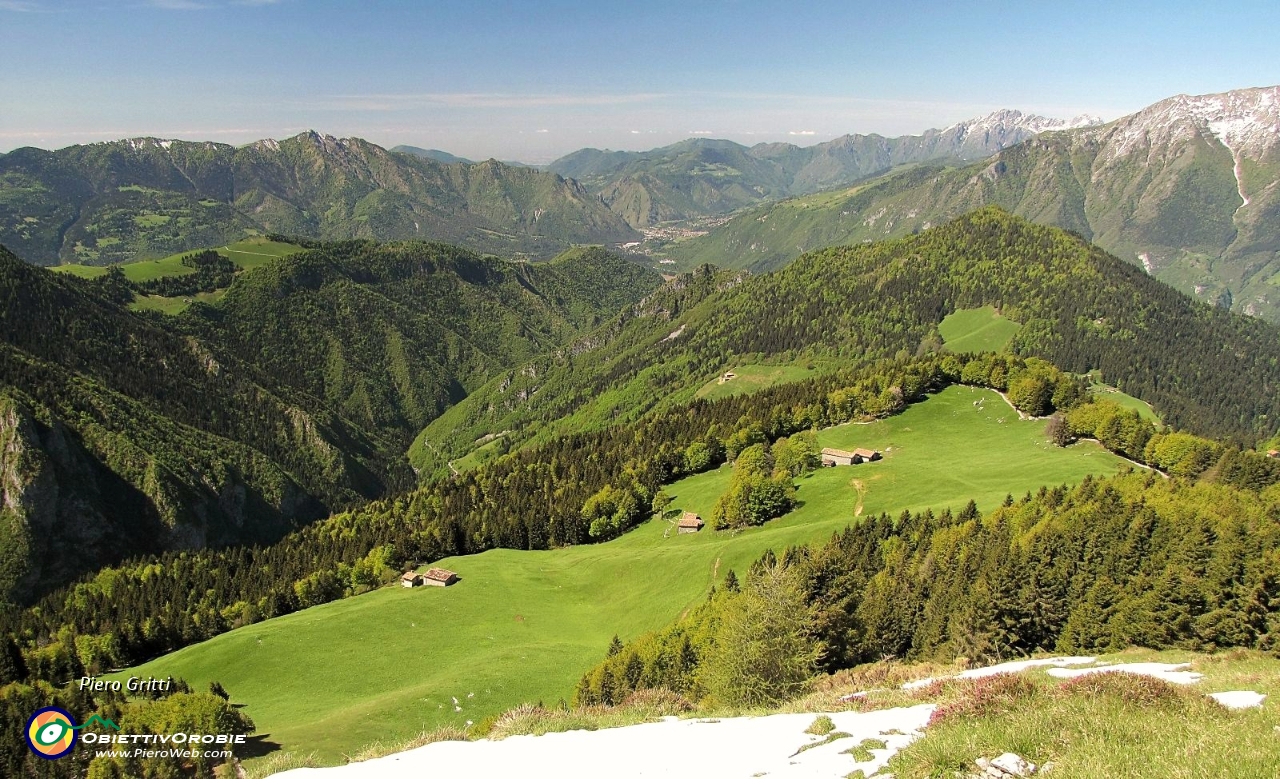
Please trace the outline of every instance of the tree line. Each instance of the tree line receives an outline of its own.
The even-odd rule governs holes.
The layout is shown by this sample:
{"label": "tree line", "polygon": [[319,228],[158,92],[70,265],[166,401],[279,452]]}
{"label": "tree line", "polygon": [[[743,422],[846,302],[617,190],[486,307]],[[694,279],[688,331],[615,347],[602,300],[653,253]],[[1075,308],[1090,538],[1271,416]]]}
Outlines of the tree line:
{"label": "tree line", "polygon": [[666,688],[697,700],[732,705],[769,705],[796,695],[812,676],[890,657],[915,660],[998,662],[1040,651],[1090,655],[1135,646],[1211,651],[1227,647],[1250,647],[1280,653],[1280,487],[1255,489],[1204,479],[1164,479],[1152,472],[1131,472],[1104,479],[1087,478],[1076,487],[1041,488],[982,516],[972,501],[964,510],[880,515],[836,534],[826,543],[766,553],[740,579],[730,570],[709,599],[673,625],[612,646],[604,660],[583,675],[575,696],[578,704],[618,703],[635,689]]}
{"label": "tree line", "polygon": [[[847,375],[833,375],[712,402],[700,400],[628,424],[567,436],[519,450],[454,478],[441,478],[411,492],[363,506],[301,529],[276,544],[164,553],[105,570],[41,599],[32,609],[9,607],[0,612],[0,629],[24,660],[24,677],[59,682],[81,675],[83,670],[126,666],[206,639],[235,627],[362,592],[392,579],[405,566],[493,548],[544,549],[611,538],[650,516],[664,484],[744,455],[758,464],[742,470],[753,478],[785,479],[778,462],[791,469],[807,457],[803,442],[808,431],[837,423],[888,416],[955,382],[967,381],[1005,391],[1026,381],[1046,389],[1027,393],[1028,402],[1071,403],[1068,416],[1099,404],[1079,402],[1087,396],[1082,381],[1043,362],[1004,355],[935,355],[915,360],[890,361]],[[1280,475],[1271,459],[1218,444],[1220,457],[1199,475],[1243,488],[1258,489],[1276,482]],[[763,520],[781,502],[765,494],[754,504],[737,496],[726,507],[726,522]]]}

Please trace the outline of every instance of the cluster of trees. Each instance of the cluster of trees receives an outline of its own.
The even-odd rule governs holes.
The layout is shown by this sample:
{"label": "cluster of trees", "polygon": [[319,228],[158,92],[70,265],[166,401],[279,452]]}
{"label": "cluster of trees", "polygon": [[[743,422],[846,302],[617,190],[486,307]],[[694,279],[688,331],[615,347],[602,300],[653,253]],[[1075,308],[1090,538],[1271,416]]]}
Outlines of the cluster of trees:
{"label": "cluster of trees", "polygon": [[617,536],[648,516],[651,503],[649,490],[643,485],[632,481],[620,488],[616,488],[611,484],[607,484],[585,501],[582,511],[582,519],[588,523],[588,534],[592,539],[606,540]]}
{"label": "cluster of trees", "polygon": [[[23,731],[33,711],[52,705],[66,710],[77,723],[84,724],[94,715],[112,721],[125,733],[158,735],[180,733],[247,735],[255,731],[254,722],[230,702],[228,692],[215,681],[208,692],[194,692],[182,679],[170,679],[169,689],[148,691],[130,700],[123,692],[82,690],[75,684],[58,689],[44,682],[0,686],[0,728],[14,736],[0,741],[0,775],[11,777],[40,777],[44,779],[165,779],[182,776],[204,779],[236,775],[230,764],[204,756],[185,758],[169,756],[141,759],[134,757],[95,757],[93,749],[81,746],[65,757],[51,762],[34,756],[17,734]],[[93,732],[106,732],[94,725]]]}
{"label": "cluster of trees", "polygon": [[[821,462],[814,431],[808,430],[780,439],[771,446],[764,440],[752,443],[739,451],[733,459],[733,475],[729,486],[714,506],[711,521],[713,529],[735,529],[759,525],[787,513],[795,506],[794,478],[819,466]],[[763,432],[754,427],[745,429],[747,441],[763,437]]]}
{"label": "cluster of trees", "polygon": [[1000,661],[1036,652],[1097,653],[1135,646],[1205,650],[1247,646],[1280,653],[1280,487],[1261,490],[1131,472],[1103,480],[1088,478],[1075,488],[1044,488],[982,516],[972,502],[954,515],[950,510],[876,517],[836,535],[825,544],[789,549],[778,558],[769,552],[748,571],[741,585],[731,571],[717,593],[676,624],[612,648],[607,658],[583,676],[576,695],[579,703],[612,703],[639,688],[664,687],[691,697],[729,703],[771,702],[794,695],[800,682],[816,671],[828,672],[883,658]]}
{"label": "cluster of trees", "polygon": [[1135,409],[1127,409],[1107,399],[1098,399],[1074,407],[1052,419],[1048,431],[1051,438],[1061,446],[1079,438],[1094,438],[1112,451],[1173,476],[1195,478],[1211,472],[1214,479],[1257,490],[1280,480],[1280,460],[1254,450],[1241,450],[1222,443],[1184,432],[1165,430],[1144,418]]}
{"label": "cluster of trees", "polygon": [[733,571],[729,571],[723,585],[679,623],[624,644],[615,636],[604,661],[583,675],[574,694],[574,705],[611,705],[622,702],[630,693],[640,689],[667,689],[695,699],[723,705],[753,707],[775,705],[801,692],[818,667],[823,649],[798,571],[769,555],[753,565],[741,585]]}

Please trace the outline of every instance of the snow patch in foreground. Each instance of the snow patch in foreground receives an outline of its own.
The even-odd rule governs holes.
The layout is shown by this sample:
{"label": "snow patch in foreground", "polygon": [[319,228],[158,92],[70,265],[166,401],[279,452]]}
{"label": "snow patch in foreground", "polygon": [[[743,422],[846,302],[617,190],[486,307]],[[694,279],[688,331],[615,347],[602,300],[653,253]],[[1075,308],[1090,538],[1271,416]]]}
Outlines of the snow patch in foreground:
{"label": "snow patch in foreground", "polygon": [[[766,775],[771,779],[837,779],[859,769],[869,776],[885,765],[891,756],[920,736],[936,706],[922,705],[869,712],[828,712],[837,730],[851,735],[798,753],[805,745],[821,743],[826,738],[804,733],[819,714],[810,713],[715,719],[679,719],[670,717],[660,722],[594,731],[575,731],[534,736],[514,736],[498,741],[440,742],[378,759],[331,768],[291,770],[274,776],[289,779],[404,779],[443,775],[458,779],[516,776],[553,776],[557,779],[684,777],[737,779]],[[872,750],[875,759],[861,763],[845,751],[867,739],[884,741],[888,748]]]}
{"label": "snow patch in foreground", "polygon": [[[942,678],[974,679],[983,678],[1005,673],[1014,673],[1041,666],[1053,666],[1057,667],[1073,665],[1085,665],[1096,662],[1097,657],[1063,657],[1059,658],[1042,658],[1008,662],[990,666],[966,670],[956,675]],[[904,683],[901,689],[910,690],[925,687],[937,680],[930,677]]]}
{"label": "snow patch in foreground", "polygon": [[1070,679],[1097,673],[1120,672],[1151,677],[1175,684],[1187,685],[1199,682],[1203,674],[1187,670],[1191,665],[1187,663],[1174,664],[1153,662],[1139,662],[1099,666],[1080,669],[1056,668],[1048,670],[1049,675],[1057,678]]}
{"label": "snow patch in foreground", "polygon": [[1228,691],[1208,694],[1209,696],[1225,707],[1233,709],[1260,708],[1267,696],[1254,691]]}

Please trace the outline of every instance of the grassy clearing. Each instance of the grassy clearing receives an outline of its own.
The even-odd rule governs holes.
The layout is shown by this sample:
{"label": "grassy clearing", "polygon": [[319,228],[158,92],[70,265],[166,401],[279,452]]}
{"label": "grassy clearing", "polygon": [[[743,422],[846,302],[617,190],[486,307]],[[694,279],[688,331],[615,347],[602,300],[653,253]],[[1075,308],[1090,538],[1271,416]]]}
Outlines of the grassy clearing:
{"label": "grassy clearing", "polygon": [[[302,247],[255,237],[215,248],[217,253],[229,259],[243,270],[255,268],[273,260],[301,251]],[[177,276],[195,273],[195,269],[181,264],[181,258],[194,252],[188,251],[163,258],[129,263],[121,266],[126,278],[134,282],[143,282],[169,276]],[[167,297],[152,295],[138,295],[130,307],[135,310],[157,311],[170,315],[178,314],[194,302],[214,303],[223,297],[225,289],[191,296]],[[107,273],[107,267],[77,264],[51,266],[50,270],[89,279],[101,277]]]}
{"label": "grassy clearing", "polygon": [[[441,727],[468,728],[523,702],[568,700],[581,672],[600,659],[615,632],[625,639],[668,623],[701,599],[730,568],[741,572],[764,551],[823,539],[854,521],[859,499],[866,513],[962,505],[972,498],[989,511],[1007,494],[1117,471],[1121,461],[1090,442],[1062,450],[1044,443],[1043,421],[1023,421],[991,391],[953,387],[889,420],[822,431],[821,444],[874,446],[888,452],[881,463],[822,470],[799,482],[800,509],[763,527],[735,533],[676,534],[671,524],[654,519],[611,543],[535,552],[500,550],[440,561],[463,578],[450,588],[388,588],[239,629],[120,674],[182,676],[199,689],[215,679],[224,684],[270,742],[330,765],[375,741],[396,742]],[[674,505],[707,515],[729,481],[730,469],[723,468],[671,484]]]}
{"label": "grassy clearing", "polygon": [[727,381],[721,381],[721,377],[711,380],[697,390],[695,397],[711,400],[738,395],[749,394],[780,384],[800,381],[818,374],[822,367],[817,363],[810,361],[795,364],[775,365],[745,365],[732,368],[735,377]]}
{"label": "grassy clearing", "polygon": [[[1184,687],[1141,677],[1110,674],[1064,682],[1050,678],[1042,671],[1025,674],[1030,683],[955,684],[944,695],[956,716],[936,717],[923,738],[905,749],[890,762],[889,769],[903,779],[953,775],[957,771],[972,770],[974,759],[1012,751],[1039,765],[1053,761],[1052,776],[1068,779],[1116,775],[1136,779],[1215,777],[1246,779],[1280,775],[1280,749],[1276,744],[1279,715],[1273,703],[1280,691],[1280,660],[1254,652],[1238,651],[1212,656],[1196,656],[1185,653],[1137,651],[1103,659],[1120,662],[1192,662],[1192,669],[1206,675],[1201,682]],[[1206,698],[1206,693],[1241,689],[1258,691],[1270,696],[1261,708],[1231,711]]]}
{"label": "grassy clearing", "polygon": [[465,456],[453,462],[453,466],[457,471],[462,472],[474,469],[499,456],[501,451],[500,446],[501,438],[496,438],[473,450]]}
{"label": "grassy clearing", "polygon": [[[251,238],[216,248],[217,252],[243,269],[251,269],[270,261],[303,250],[299,246],[271,241],[265,238]],[[195,273],[194,269],[181,264],[181,258],[198,250],[191,250],[156,259],[127,263],[121,266],[126,278],[135,282],[143,282],[169,276],[185,275]],[[76,264],[68,264],[49,267],[53,271],[71,274],[83,278],[95,278],[106,274],[107,267]]]}
{"label": "grassy clearing", "polygon": [[226,294],[226,290],[219,290],[209,293],[199,293],[193,296],[182,297],[144,296],[138,295],[130,305],[131,309],[139,311],[149,310],[156,311],[169,315],[179,314],[193,302],[214,303],[221,299]]}
{"label": "grassy clearing", "polygon": [[1093,394],[1111,401],[1127,409],[1136,409],[1141,417],[1159,426],[1163,425],[1161,417],[1149,404],[1140,399],[1125,393],[1111,386],[1096,382],[1089,388]]}
{"label": "grassy clearing", "polygon": [[226,257],[243,269],[248,270],[267,263],[272,260],[302,251],[302,247],[292,244],[275,242],[261,237],[255,237],[236,242],[216,249],[218,253]]}
{"label": "grassy clearing", "polygon": [[946,316],[939,325],[939,332],[942,336],[947,350],[955,353],[974,352],[999,352],[1004,350],[1021,327],[1021,325],[1004,317],[991,306],[985,306],[980,308],[960,310]]}

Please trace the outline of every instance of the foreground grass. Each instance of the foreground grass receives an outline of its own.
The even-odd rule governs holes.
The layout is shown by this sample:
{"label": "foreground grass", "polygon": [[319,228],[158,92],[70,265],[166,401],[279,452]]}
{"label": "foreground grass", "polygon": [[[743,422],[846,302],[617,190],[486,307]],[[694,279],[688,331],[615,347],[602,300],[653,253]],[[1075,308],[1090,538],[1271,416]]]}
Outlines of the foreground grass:
{"label": "foreground grass", "polygon": [[[120,674],[181,676],[199,689],[218,679],[271,743],[324,764],[341,763],[373,742],[393,743],[445,726],[465,730],[522,703],[541,701],[549,708],[570,697],[581,672],[600,659],[614,633],[626,639],[667,624],[702,599],[730,568],[741,572],[765,550],[823,540],[857,520],[859,505],[863,514],[961,506],[973,497],[984,511],[994,508],[1010,490],[1016,493],[1118,470],[1122,462],[1092,443],[1061,449],[1045,444],[1042,421],[1023,421],[993,392],[955,386],[889,420],[822,431],[821,445],[877,447],[887,451],[884,462],[823,470],[799,481],[799,509],[763,527],[742,532],[677,535],[670,524],[654,519],[613,542],[545,551],[498,550],[440,561],[463,578],[450,588],[388,588],[239,629]],[[731,470],[723,468],[669,485],[676,505],[707,515],[728,482]]]}
{"label": "foreground grass", "polygon": [[[783,706],[780,712],[817,714],[806,732],[822,738],[801,746],[800,751],[846,737],[823,712],[854,710],[872,711],[931,702],[939,706],[923,737],[900,752],[884,769],[904,778],[964,776],[974,771],[974,760],[1013,751],[1041,766],[1053,762],[1052,777],[1132,777],[1216,777],[1250,779],[1280,775],[1280,748],[1275,744],[1278,718],[1271,703],[1280,692],[1280,659],[1243,649],[1208,656],[1175,651],[1132,650],[1099,658],[1099,663],[1186,662],[1205,677],[1195,685],[1181,686],[1142,677],[1114,673],[1066,681],[1050,677],[1042,668],[976,680],[946,680],[905,692],[901,683],[929,676],[939,678],[961,671],[964,664],[904,664],[890,659],[814,680],[814,693]],[[503,739],[511,736],[623,727],[656,721],[669,716],[709,719],[776,714],[776,710],[697,709],[681,696],[663,690],[642,690],[617,706],[572,709],[524,704],[467,730],[444,727],[396,741],[377,741],[348,757],[355,763],[445,740]],[[1271,696],[1261,710],[1229,711],[1207,697],[1208,692],[1249,689]],[[319,765],[314,755],[285,754],[249,763],[251,779],[289,768]],[[852,764],[873,758],[870,750],[886,748],[883,739],[865,739],[844,749]],[[869,697],[847,701],[840,696],[871,689]]]}
{"label": "foreground grass", "polygon": [[[937,715],[923,737],[893,758],[888,769],[901,779],[950,776],[973,770],[973,760],[1012,751],[1039,765],[1053,762],[1052,776],[1061,779],[1090,779],[1101,776],[1146,779],[1209,777],[1240,779],[1280,776],[1280,738],[1275,730],[1280,721],[1274,705],[1280,692],[1280,660],[1254,652],[1239,651],[1207,657],[1188,656],[1184,653],[1133,652],[1107,659],[1120,662],[1192,662],[1192,669],[1206,675],[1202,682],[1184,687],[1141,677],[1109,674],[1062,682],[1040,672],[1025,674],[1031,682],[1021,686],[1004,684],[1003,695],[989,695],[978,705],[973,691],[983,689],[982,683],[961,685],[969,690],[950,694],[953,716]],[[1259,691],[1270,696],[1262,708],[1231,712],[1207,697],[1206,693],[1239,689]],[[999,681],[984,685],[988,689],[1001,686]]]}

